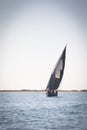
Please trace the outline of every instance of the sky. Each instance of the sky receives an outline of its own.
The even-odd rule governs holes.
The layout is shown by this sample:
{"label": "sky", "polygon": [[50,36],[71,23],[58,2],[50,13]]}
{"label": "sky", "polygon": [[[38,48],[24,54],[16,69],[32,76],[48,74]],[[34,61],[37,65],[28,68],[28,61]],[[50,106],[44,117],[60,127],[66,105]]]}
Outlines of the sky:
{"label": "sky", "polygon": [[60,56],[66,44],[67,44],[66,55],[66,60],[64,73],[62,81],[60,85],[59,89],[66,90],[76,90],[87,89],[87,32],[87,0],[0,0],[0,90],[31,89],[46,89],[50,76],[58,59]]}

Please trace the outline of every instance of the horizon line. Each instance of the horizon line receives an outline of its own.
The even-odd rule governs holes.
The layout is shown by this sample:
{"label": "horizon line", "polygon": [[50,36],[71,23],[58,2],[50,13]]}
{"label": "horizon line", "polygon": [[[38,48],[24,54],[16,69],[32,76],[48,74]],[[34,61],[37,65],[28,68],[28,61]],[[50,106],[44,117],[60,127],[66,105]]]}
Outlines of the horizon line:
{"label": "horizon line", "polygon": [[[5,89],[7,90],[3,89],[1,90],[0,91],[1,92],[36,92],[34,91],[40,92],[38,91],[42,92],[41,91],[45,92],[47,90],[41,89],[17,89],[19,90],[15,89]],[[82,92],[87,91],[87,89],[83,89],[79,90],[76,89],[68,90],[69,89],[63,90],[62,89],[57,91],[62,92]]]}

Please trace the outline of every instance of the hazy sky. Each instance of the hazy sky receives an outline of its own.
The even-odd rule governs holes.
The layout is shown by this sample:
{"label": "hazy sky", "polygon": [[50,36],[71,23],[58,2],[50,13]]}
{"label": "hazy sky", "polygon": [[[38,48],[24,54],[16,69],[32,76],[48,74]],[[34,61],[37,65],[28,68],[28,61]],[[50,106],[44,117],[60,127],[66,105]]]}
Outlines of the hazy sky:
{"label": "hazy sky", "polygon": [[87,89],[87,0],[0,0],[0,89],[45,89],[47,85],[51,73],[66,44],[67,44],[65,69],[63,79],[60,86],[60,89]]}

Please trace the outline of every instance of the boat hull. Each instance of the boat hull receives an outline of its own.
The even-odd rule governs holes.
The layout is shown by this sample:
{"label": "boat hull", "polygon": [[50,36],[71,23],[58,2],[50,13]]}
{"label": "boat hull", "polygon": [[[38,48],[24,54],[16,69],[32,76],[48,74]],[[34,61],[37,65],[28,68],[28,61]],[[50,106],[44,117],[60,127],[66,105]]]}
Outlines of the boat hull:
{"label": "boat hull", "polygon": [[47,91],[46,94],[48,97],[58,96],[58,92],[55,92],[57,93]]}

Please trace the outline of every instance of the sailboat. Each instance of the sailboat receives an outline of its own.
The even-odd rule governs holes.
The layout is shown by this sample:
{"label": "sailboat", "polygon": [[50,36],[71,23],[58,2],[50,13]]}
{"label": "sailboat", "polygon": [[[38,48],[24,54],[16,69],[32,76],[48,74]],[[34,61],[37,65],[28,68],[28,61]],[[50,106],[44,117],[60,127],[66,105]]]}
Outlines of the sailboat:
{"label": "sailboat", "polygon": [[55,96],[59,95],[58,94],[58,89],[63,76],[65,64],[66,50],[66,45],[56,65],[50,77],[48,84],[46,88],[46,95],[50,97]]}

